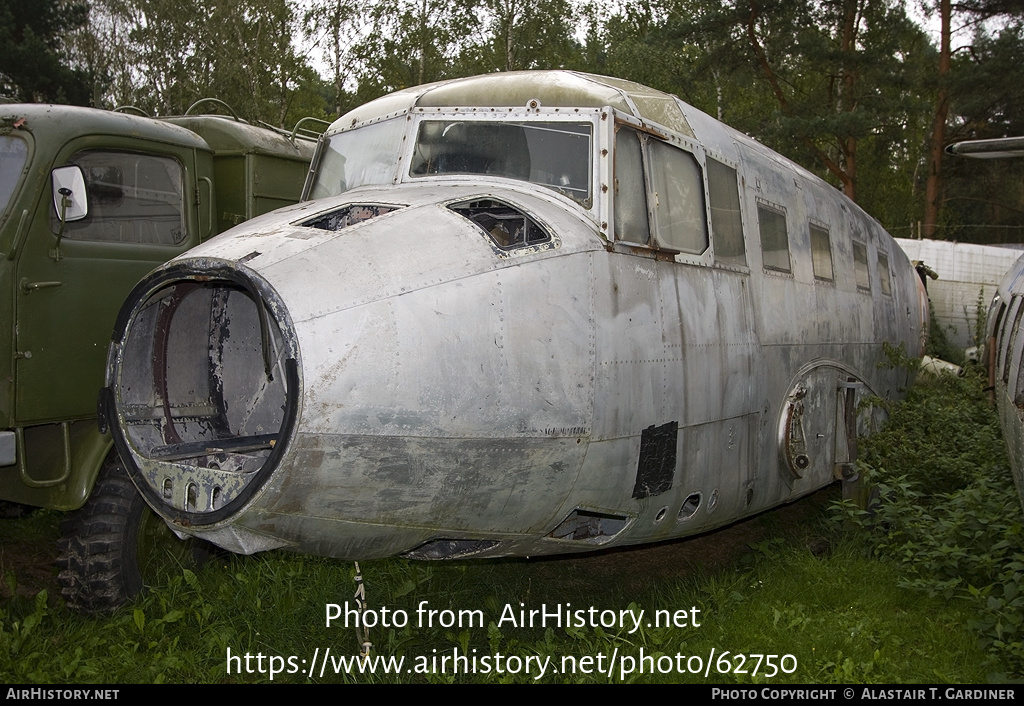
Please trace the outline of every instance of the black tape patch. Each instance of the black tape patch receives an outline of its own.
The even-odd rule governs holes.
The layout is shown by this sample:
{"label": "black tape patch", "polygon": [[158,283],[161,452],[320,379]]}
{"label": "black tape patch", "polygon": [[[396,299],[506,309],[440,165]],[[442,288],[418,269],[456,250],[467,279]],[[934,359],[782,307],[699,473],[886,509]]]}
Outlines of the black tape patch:
{"label": "black tape patch", "polygon": [[678,423],[674,421],[657,427],[653,425],[642,431],[641,441],[636,480],[632,495],[633,499],[660,495],[671,488],[676,462],[676,447],[678,428]]}

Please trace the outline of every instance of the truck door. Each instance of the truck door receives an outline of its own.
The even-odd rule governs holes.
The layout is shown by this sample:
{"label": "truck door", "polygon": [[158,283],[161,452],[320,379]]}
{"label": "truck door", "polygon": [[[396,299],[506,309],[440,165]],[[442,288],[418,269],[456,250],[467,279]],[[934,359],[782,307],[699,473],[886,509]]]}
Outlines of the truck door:
{"label": "truck door", "polygon": [[33,221],[32,231],[18,256],[16,276],[15,416],[20,425],[95,417],[97,393],[101,386],[108,344],[117,311],[130,290],[147,272],[198,242],[194,215],[189,212],[195,187],[187,182],[196,167],[192,150],[168,148],[154,153],[152,144],[120,140],[116,148],[97,145],[96,137],[71,144],[60,156],[53,166],[78,165],[84,174],[89,213],[81,220],[66,223],[58,244],[61,225],[49,180]]}

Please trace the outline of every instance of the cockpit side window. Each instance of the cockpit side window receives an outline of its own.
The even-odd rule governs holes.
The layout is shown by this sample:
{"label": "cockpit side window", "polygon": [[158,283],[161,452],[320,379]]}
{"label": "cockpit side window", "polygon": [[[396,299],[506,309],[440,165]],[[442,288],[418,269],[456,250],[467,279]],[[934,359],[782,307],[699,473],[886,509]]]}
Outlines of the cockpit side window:
{"label": "cockpit side window", "polygon": [[644,174],[641,139],[639,134],[631,129],[621,127],[616,131],[614,177],[614,213],[615,239],[626,242],[647,245],[650,237],[650,232],[646,196],[646,180]]}
{"label": "cockpit side window", "polygon": [[[709,237],[702,169],[694,155],[667,142],[643,134],[624,125],[617,125],[615,137],[614,170],[614,215],[615,239],[626,243],[651,246],[669,253],[702,254],[709,249]],[[742,241],[739,247],[742,256]]]}
{"label": "cockpit side window", "polygon": [[592,143],[592,125],[588,123],[532,121],[524,122],[425,120],[420,125],[409,174],[414,177],[445,175],[488,175],[526,181],[553,189],[588,207],[591,203]]}
{"label": "cockpit side window", "polygon": [[709,242],[701,168],[692,154],[663,142],[653,140],[649,142],[650,148],[653,206],[656,239],[660,247],[687,253],[699,254],[707,250]]}

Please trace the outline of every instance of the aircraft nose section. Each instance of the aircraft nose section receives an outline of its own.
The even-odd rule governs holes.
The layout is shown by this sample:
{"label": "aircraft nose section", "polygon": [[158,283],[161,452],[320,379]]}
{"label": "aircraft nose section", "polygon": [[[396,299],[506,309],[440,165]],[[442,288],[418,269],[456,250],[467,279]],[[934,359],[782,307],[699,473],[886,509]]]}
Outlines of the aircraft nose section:
{"label": "aircraft nose section", "polygon": [[256,274],[237,264],[217,261],[189,261],[157,273],[139,285],[128,300],[115,331],[108,368],[108,416],[120,454],[134,480],[151,505],[167,519],[183,527],[216,523],[242,508],[275,469],[293,430],[300,386],[298,352],[287,311],[272,288]]}

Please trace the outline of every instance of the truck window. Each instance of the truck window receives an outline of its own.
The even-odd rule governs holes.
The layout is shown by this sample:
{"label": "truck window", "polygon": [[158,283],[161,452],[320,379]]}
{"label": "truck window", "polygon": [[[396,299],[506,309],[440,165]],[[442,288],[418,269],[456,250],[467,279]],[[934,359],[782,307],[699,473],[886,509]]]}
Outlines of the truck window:
{"label": "truck window", "polygon": [[590,205],[591,162],[591,123],[468,121],[430,120],[421,122],[410,171],[412,177],[452,174],[465,175],[489,175],[526,181],[553,189],[586,206]]}
{"label": "truck window", "polygon": [[[183,198],[183,168],[174,158],[123,152],[83,151],[73,156],[68,163],[80,166],[85,176],[90,211],[86,219],[66,224],[64,238],[74,240],[167,245],[179,245],[186,237]],[[56,233],[59,229],[58,214],[51,212],[51,228]]]}
{"label": "truck window", "polygon": [[28,154],[27,144],[23,139],[10,135],[0,136],[0,214],[5,213],[18,183]]}
{"label": "truck window", "polygon": [[371,184],[378,185],[390,184],[394,180],[397,163],[402,152],[406,122],[405,118],[397,118],[332,135],[324,145],[309,198],[316,199],[337,195],[359,186]]}

